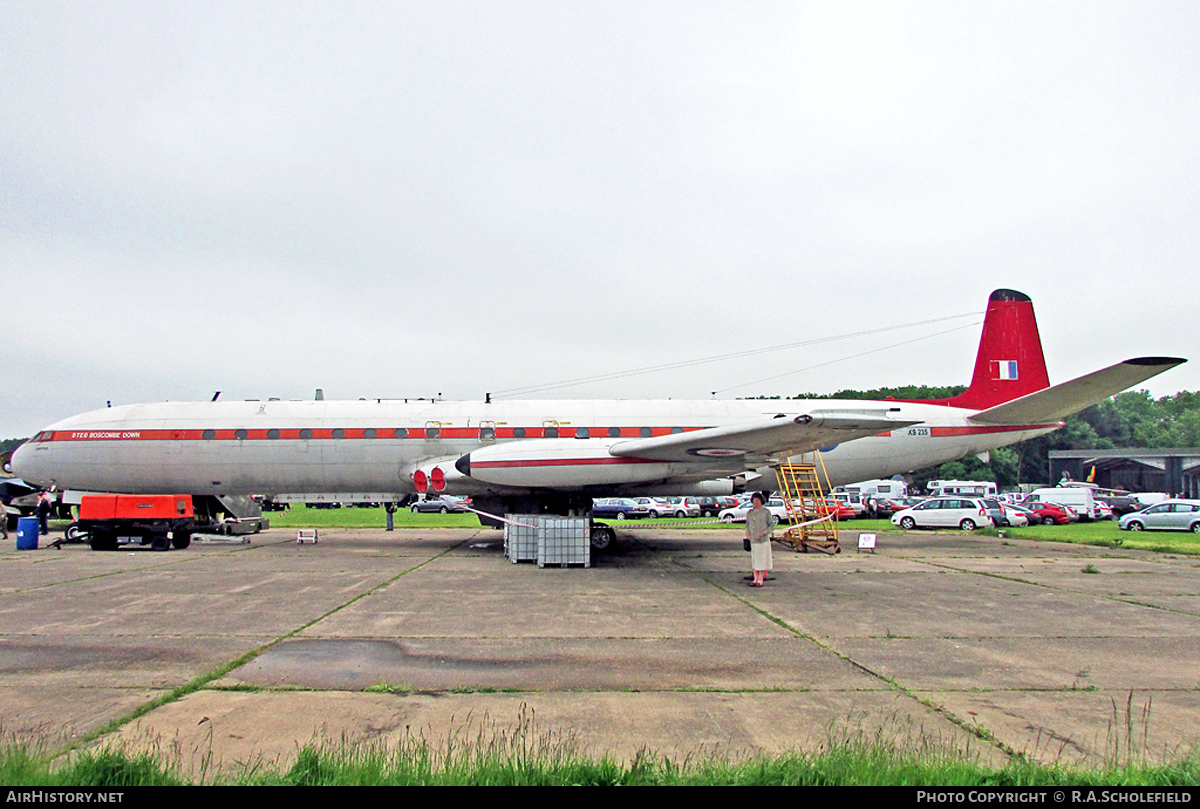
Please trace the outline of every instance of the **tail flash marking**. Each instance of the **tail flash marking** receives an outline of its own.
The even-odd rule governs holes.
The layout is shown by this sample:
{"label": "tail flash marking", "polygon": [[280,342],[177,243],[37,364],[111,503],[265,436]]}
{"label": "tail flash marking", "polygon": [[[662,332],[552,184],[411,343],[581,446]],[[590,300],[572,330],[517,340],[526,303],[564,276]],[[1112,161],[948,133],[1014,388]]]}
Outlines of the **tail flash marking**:
{"label": "tail flash marking", "polygon": [[1018,362],[1011,360],[993,360],[996,370],[993,379],[998,380],[1019,380],[1018,366]]}

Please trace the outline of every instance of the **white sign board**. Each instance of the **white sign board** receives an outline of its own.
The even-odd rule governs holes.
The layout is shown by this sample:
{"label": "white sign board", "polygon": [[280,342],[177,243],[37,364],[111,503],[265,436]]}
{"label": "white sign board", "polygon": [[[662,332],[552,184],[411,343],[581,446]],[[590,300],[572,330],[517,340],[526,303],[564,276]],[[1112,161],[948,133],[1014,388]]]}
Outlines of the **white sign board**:
{"label": "white sign board", "polygon": [[876,548],[876,533],[860,533],[858,537],[858,549],[861,553],[862,550],[871,550],[873,553]]}

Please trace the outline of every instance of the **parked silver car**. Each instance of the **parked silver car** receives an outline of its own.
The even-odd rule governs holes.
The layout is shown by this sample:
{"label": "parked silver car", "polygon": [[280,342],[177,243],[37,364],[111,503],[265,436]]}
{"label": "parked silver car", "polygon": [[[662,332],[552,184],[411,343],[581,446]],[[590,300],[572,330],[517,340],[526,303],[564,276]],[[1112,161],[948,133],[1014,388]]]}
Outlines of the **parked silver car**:
{"label": "parked silver car", "polygon": [[411,512],[416,513],[467,513],[468,509],[464,506],[470,506],[470,499],[448,495],[441,495],[427,498],[416,502],[411,505]]}
{"label": "parked silver car", "polygon": [[[752,508],[751,500],[746,500],[742,505],[721,510],[718,519],[724,523],[742,522],[746,521],[746,515]],[[764,506],[773,516],[773,523],[777,524],[788,519],[787,509],[782,499],[778,497],[771,497]]]}
{"label": "parked silver car", "polygon": [[1200,532],[1200,500],[1175,499],[1162,502],[1133,513],[1120,517],[1119,525],[1122,530],[1136,531],[1149,530],[1170,530]]}

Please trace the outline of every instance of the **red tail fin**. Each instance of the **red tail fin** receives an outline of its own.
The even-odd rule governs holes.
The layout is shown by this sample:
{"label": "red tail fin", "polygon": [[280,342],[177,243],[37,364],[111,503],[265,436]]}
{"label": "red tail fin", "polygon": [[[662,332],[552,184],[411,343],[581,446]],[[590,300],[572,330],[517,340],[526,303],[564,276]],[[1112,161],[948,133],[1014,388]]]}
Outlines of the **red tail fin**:
{"label": "red tail fin", "polygon": [[968,390],[951,399],[933,400],[928,403],[979,410],[986,409],[1049,387],[1049,381],[1031,299],[1023,293],[1001,288],[990,295],[972,380]]}

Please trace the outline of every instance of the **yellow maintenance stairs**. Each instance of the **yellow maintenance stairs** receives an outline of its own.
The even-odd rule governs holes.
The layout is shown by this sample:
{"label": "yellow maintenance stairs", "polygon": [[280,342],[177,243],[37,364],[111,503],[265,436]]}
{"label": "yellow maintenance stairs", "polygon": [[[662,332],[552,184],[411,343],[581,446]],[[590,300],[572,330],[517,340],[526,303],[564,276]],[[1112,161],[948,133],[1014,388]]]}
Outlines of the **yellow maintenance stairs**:
{"label": "yellow maintenance stairs", "polygon": [[[787,463],[775,467],[779,491],[787,509],[790,526],[777,535],[776,539],[798,551],[807,552],[811,549],[830,554],[840,553],[837,520],[830,514],[825,492],[828,487],[828,476],[819,452],[814,452],[800,457],[802,462],[797,464]],[[821,487],[823,475],[826,488]]]}

